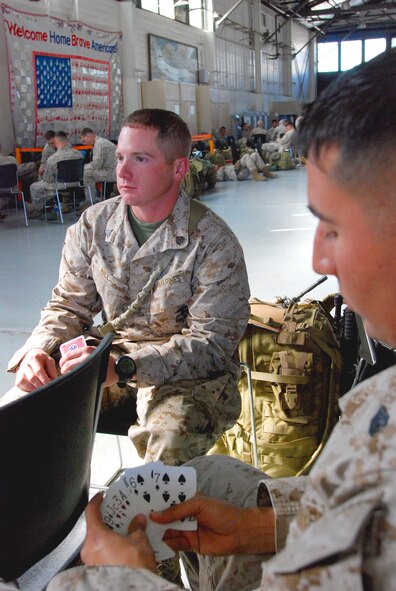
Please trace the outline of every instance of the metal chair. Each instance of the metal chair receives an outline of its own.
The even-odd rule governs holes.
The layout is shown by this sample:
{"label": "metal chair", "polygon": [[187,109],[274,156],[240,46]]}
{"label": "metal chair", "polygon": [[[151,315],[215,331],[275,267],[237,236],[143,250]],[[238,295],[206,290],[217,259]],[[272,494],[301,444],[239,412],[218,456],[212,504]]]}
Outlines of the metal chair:
{"label": "metal chair", "polygon": [[[102,388],[106,375],[112,335],[105,337],[99,346],[85,361],[68,373],[25,396],[0,408],[0,444],[2,451],[0,458],[0,472],[2,476],[0,491],[0,577],[7,581],[18,579],[18,589],[44,589],[51,578],[78,554],[85,535],[85,523],[82,514],[87,502],[90,476],[90,462],[100,408]],[[74,538],[62,546],[70,533],[75,533]]]}
{"label": "metal chair", "polygon": [[100,185],[100,199],[104,201],[105,200],[109,198],[112,191],[113,191],[114,185],[117,182],[116,179],[112,179],[114,180],[106,180],[98,181],[98,185]]}
{"label": "metal chair", "polygon": [[[56,193],[55,197],[61,223],[64,224],[62,209],[62,203],[60,199],[59,193],[66,190],[73,192],[73,205],[74,213],[76,210],[76,190],[88,188],[91,205],[93,204],[92,196],[90,187],[83,184],[84,162],[82,158],[76,159],[58,161],[57,166]],[[47,216],[47,211],[51,206],[47,204],[45,206],[45,213]]]}
{"label": "metal chair", "polygon": [[25,224],[28,228],[28,220],[26,210],[24,194],[18,187],[18,169],[17,164],[4,164],[0,166],[0,199],[15,197],[15,203],[17,214],[18,212],[18,196],[21,195],[25,220]]}

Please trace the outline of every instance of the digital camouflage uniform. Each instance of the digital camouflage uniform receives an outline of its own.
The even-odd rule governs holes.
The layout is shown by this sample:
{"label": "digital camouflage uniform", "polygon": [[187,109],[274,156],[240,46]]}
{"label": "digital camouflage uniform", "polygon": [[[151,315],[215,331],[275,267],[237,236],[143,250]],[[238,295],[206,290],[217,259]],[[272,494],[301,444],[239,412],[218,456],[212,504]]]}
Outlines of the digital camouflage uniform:
{"label": "digital camouflage uniform", "polygon": [[265,180],[265,176],[263,177],[258,177],[258,171],[266,171],[266,166],[258,152],[251,148],[246,147],[242,147],[237,176],[238,180],[246,180],[250,179],[259,180]]}
{"label": "digital camouflage uniform", "polygon": [[56,152],[56,148],[52,147],[48,142],[44,145],[41,155],[41,164],[45,164],[50,156],[54,154]]}
{"label": "digital camouflage uniform", "polygon": [[[310,476],[263,480],[263,474],[252,467],[227,457],[206,455],[191,462],[198,470],[199,490],[244,506],[273,504],[276,518],[276,543],[278,554],[267,561],[268,556],[250,555],[221,558],[199,557],[200,588],[195,581],[194,572],[189,570],[195,561],[187,562],[193,591],[244,591],[256,589],[262,591],[363,591],[394,591],[396,587],[396,451],[395,443],[396,423],[396,367],[392,367],[364,382],[341,399],[342,416]],[[53,579],[46,591],[118,591],[126,589],[133,591],[175,591],[179,588],[145,570],[119,567],[79,567],[62,573]],[[259,574],[262,559],[263,573]]]}
{"label": "digital camouflage uniform", "polygon": [[[93,146],[91,162],[84,165],[84,185],[90,186],[92,195],[95,196],[95,188],[96,182],[103,181],[116,182],[116,145],[110,141],[97,135],[94,146]],[[89,199],[89,194],[86,192],[86,198]]]}
{"label": "digital camouflage uniform", "polygon": [[[45,169],[48,160],[50,156],[54,154],[56,152],[56,148],[52,147],[48,142],[46,142],[43,148],[41,155],[41,159],[40,166],[44,168]],[[42,177],[42,174],[39,176]]]}
{"label": "digital camouflage uniform", "polygon": [[38,210],[43,208],[47,200],[55,194],[57,173],[57,165],[59,161],[68,160],[81,159],[82,157],[81,153],[77,150],[74,150],[69,143],[64,147],[59,149],[49,157],[46,163],[46,167],[41,180],[32,184],[30,187],[31,198],[34,208]]}
{"label": "digital camouflage uniform", "polygon": [[297,147],[297,133],[296,129],[287,130],[283,137],[278,140],[279,142],[279,150],[292,148],[290,149],[296,149]]}
{"label": "digital camouflage uniform", "polygon": [[[51,354],[57,351],[60,344],[84,332],[84,327],[88,327],[87,342],[97,343],[98,330],[92,326],[94,316],[102,310],[107,320],[114,320],[135,300],[151,276],[163,265],[164,269],[157,278],[152,291],[142,301],[141,306],[131,318],[120,326],[113,343],[119,353],[132,353],[137,366],[137,406],[139,424],[130,428],[129,435],[135,444],[140,455],[147,461],[161,458],[167,464],[178,464],[205,453],[220,435],[235,422],[240,412],[240,396],[236,385],[240,373],[237,347],[246,327],[249,313],[248,299],[249,293],[246,269],[241,247],[235,236],[223,220],[207,208],[189,236],[190,201],[181,193],[171,215],[140,248],[132,231],[127,214],[127,207],[119,196],[87,209],[77,223],[68,229],[60,267],[60,279],[52,294],[52,298],[42,312],[41,321],[25,344],[10,361],[9,369],[15,371],[25,353],[31,348],[38,347]],[[121,391],[117,386],[106,391],[105,400]]]}

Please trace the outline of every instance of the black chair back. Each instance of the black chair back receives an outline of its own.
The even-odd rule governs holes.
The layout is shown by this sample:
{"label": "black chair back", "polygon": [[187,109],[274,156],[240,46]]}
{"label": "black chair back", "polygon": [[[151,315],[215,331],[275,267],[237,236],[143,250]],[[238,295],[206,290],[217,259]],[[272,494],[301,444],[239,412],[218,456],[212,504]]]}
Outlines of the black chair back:
{"label": "black chair back", "polygon": [[17,186],[18,182],[18,168],[16,164],[4,164],[0,166],[0,189],[4,190],[13,188]]}
{"label": "black chair back", "polygon": [[0,408],[0,575],[5,580],[15,579],[56,547],[71,530],[83,511],[87,502],[90,476],[90,462],[100,408],[102,385],[106,375],[112,335],[108,335],[91,355],[75,369],[20,399]]}
{"label": "black chair back", "polygon": [[69,183],[80,182],[83,180],[84,162],[82,158],[75,159],[59,161],[57,164],[57,183]]}

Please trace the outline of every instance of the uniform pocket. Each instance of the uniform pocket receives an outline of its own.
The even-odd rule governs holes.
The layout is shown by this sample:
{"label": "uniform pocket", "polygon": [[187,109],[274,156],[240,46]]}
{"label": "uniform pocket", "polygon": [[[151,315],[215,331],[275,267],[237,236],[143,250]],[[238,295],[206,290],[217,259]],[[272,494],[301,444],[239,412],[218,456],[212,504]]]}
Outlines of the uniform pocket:
{"label": "uniform pocket", "polygon": [[151,328],[156,334],[161,335],[180,332],[181,328],[186,325],[186,319],[189,313],[188,305],[192,295],[190,281],[190,277],[183,273],[171,274],[160,279],[155,285],[151,298],[150,306]]}
{"label": "uniform pocket", "polygon": [[111,302],[111,308],[116,309],[119,304],[124,304],[129,301],[129,297],[128,286],[119,279],[115,278],[111,270],[104,265],[102,260],[98,260],[94,259],[92,262],[91,272],[96,286],[97,291],[101,298],[102,302],[107,303]]}

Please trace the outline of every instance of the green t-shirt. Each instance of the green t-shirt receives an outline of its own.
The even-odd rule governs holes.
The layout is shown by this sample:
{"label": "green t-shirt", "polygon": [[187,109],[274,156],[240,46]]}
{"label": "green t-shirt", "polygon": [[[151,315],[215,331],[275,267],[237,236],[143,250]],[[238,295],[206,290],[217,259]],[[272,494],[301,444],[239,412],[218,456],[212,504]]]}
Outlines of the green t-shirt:
{"label": "green t-shirt", "polygon": [[133,231],[138,242],[139,246],[142,246],[156,230],[167,218],[168,216],[161,221],[152,223],[139,220],[133,213],[130,207],[128,207],[128,218],[131,225]]}

